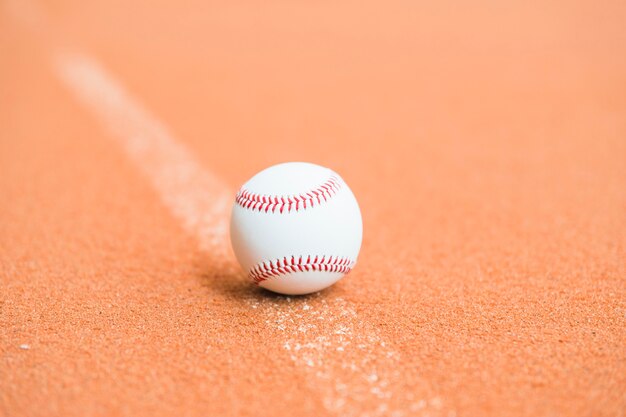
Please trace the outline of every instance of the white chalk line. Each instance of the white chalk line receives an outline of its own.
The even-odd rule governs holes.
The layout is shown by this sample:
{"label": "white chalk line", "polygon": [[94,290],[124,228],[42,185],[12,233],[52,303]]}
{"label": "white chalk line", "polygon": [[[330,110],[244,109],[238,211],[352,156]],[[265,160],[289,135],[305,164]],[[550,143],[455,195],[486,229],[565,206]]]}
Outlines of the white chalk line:
{"label": "white chalk line", "polygon": [[55,57],[55,69],[60,78],[79,100],[96,114],[103,127],[109,131],[129,157],[151,183],[164,203],[181,223],[186,231],[198,239],[201,249],[212,254],[226,252],[228,240],[227,231],[227,221],[233,195],[225,184],[214,175],[203,169],[188,150],[178,142],[160,122],[147,111],[100,65],[93,60],[79,54],[60,54]]}
{"label": "white chalk line", "polygon": [[[253,308],[258,308],[266,323],[282,340],[281,344],[295,364],[311,377],[311,389],[322,394],[322,404],[329,413],[346,416],[402,416],[436,413],[442,409],[439,397],[421,398],[402,387],[401,360],[399,354],[390,349],[374,327],[360,320],[353,306],[340,298],[315,296],[311,303],[294,302],[287,296],[288,306],[251,295],[246,301]],[[210,254],[227,254],[227,219],[233,196],[226,185],[215,175],[202,168],[189,151],[170,134],[166,127],[146,110],[95,60],[79,54],[58,54],[53,63],[58,76],[82,103],[96,114],[101,123],[150,182],[164,203],[189,234],[197,238],[201,249]],[[378,404],[371,410],[371,403]]]}

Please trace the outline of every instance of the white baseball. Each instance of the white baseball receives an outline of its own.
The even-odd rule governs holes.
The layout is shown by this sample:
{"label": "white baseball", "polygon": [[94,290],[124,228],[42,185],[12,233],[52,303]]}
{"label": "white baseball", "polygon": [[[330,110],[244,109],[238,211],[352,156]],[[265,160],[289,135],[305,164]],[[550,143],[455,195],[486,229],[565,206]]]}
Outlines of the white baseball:
{"label": "white baseball", "polygon": [[262,287],[278,293],[294,295],[312,293],[328,287],[338,281],[355,266],[362,241],[362,221],[359,206],[352,192],[339,175],[330,169],[309,163],[294,163],[275,165],[260,172],[243,185],[237,196],[233,207],[230,227],[231,241],[237,259],[253,281]]}

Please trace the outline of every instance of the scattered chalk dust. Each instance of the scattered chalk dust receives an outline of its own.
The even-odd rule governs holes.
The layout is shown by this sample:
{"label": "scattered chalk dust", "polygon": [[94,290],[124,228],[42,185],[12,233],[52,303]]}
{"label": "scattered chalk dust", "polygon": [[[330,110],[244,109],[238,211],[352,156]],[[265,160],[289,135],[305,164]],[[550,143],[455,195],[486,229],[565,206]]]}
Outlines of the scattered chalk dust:
{"label": "scattered chalk dust", "polygon": [[422,386],[408,386],[401,355],[390,347],[380,336],[377,330],[359,317],[352,304],[339,297],[330,297],[326,294],[315,294],[304,299],[296,297],[282,297],[275,299],[247,298],[246,302],[253,309],[259,309],[259,317],[265,317],[265,324],[275,331],[294,363],[310,376],[309,380],[321,397],[324,406],[328,412],[343,416],[360,416],[364,417],[387,416],[399,417],[419,415],[444,416],[452,417],[454,413],[444,412],[442,399],[433,395],[423,395],[429,388]]}

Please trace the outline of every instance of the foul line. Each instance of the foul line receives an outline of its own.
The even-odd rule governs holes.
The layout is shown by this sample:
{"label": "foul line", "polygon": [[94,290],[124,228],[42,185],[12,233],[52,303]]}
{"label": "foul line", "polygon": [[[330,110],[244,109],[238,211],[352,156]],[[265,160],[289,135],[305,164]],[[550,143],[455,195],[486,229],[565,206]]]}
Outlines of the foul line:
{"label": "foul line", "polygon": [[[282,334],[283,346],[295,364],[303,367],[311,380],[311,386],[321,394],[324,408],[330,413],[349,417],[394,415],[398,417],[435,412],[441,414],[441,400],[437,397],[427,401],[415,397],[402,383],[401,360],[396,352],[388,348],[376,328],[360,319],[350,304],[340,298],[322,299],[318,309],[310,306],[305,302],[279,305],[274,302],[261,302],[248,300],[252,308],[264,308],[268,317],[266,324]],[[58,76],[75,96],[98,116],[98,121],[111,135],[152,184],[161,199],[190,235],[198,239],[200,248],[209,254],[229,256],[227,230],[228,212],[235,196],[219,178],[202,167],[188,150],[174,138],[167,128],[138,103],[96,60],[80,54],[53,53],[54,68]],[[34,1],[6,0],[4,5],[7,12],[41,37],[58,35],[45,30],[45,17]],[[352,351],[350,355],[339,359],[339,369],[328,359],[332,356],[341,355]],[[305,314],[309,315],[309,326],[301,326],[299,319]],[[372,400],[376,401],[378,407],[371,409]]]}
{"label": "foul line", "polygon": [[141,170],[156,190],[164,203],[181,222],[187,232],[197,237],[202,250],[211,253],[227,253],[227,227],[228,211],[234,197],[227,186],[201,166],[187,149],[180,145],[167,129],[132,97],[94,60],[79,54],[60,54],[55,57],[55,69],[60,78],[76,97],[99,116],[99,121],[105,129],[109,130],[130,158]]}
{"label": "foul line", "polygon": [[[429,411],[441,412],[440,398],[436,397],[428,401],[416,397],[403,386],[400,355],[387,347],[376,328],[361,321],[350,304],[339,298],[331,298],[328,305],[324,298],[318,308],[310,307],[306,302],[280,306],[273,302],[261,303],[247,298],[252,308],[263,307],[267,325],[280,334],[284,349],[294,363],[303,369],[322,398],[323,407],[330,413],[350,417],[369,415],[373,417],[391,415],[401,417]],[[94,60],[78,54],[57,54],[54,61],[57,74],[74,95],[97,115],[100,123],[108,130],[152,184],[165,204],[180,221],[189,234],[198,238],[201,249],[216,256],[229,255],[227,229],[228,210],[235,196],[227,186],[200,165],[185,147],[177,142],[164,126],[135,100]],[[304,327],[297,318],[307,315],[309,324]],[[373,400],[377,405],[374,410],[367,407]],[[334,355],[339,362],[334,364],[328,359]]]}

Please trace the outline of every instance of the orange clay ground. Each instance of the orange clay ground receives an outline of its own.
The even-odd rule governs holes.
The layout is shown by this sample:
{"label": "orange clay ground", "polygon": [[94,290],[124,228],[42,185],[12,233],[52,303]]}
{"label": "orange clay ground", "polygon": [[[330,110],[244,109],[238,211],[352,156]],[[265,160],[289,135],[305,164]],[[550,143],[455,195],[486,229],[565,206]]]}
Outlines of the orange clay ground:
{"label": "orange clay ground", "polygon": [[[6,0],[0,10],[0,413],[4,416],[620,416],[626,415],[626,8],[624,2],[496,2],[477,4],[449,2],[287,2],[55,1],[44,4]],[[332,288],[308,297],[279,297],[252,287],[230,253],[201,243],[204,231],[186,223],[164,203],[163,196],[102,121],[59,77],[54,56],[69,49],[98,62],[208,172],[220,179],[230,196],[256,171],[278,162],[304,160],[331,167],[343,176],[359,199],[364,219],[364,243],[356,270]]]}

